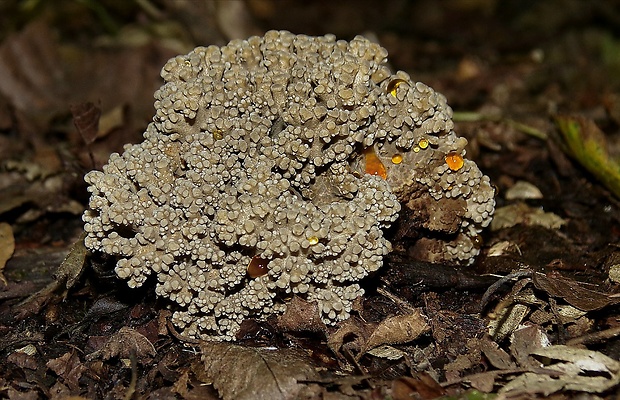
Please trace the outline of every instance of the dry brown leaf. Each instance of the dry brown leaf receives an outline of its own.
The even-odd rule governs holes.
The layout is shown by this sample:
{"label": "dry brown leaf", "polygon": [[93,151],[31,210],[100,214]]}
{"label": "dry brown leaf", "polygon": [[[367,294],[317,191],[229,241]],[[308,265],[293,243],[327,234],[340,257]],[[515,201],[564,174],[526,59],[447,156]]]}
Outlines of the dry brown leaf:
{"label": "dry brown leaf", "polygon": [[539,188],[529,182],[520,180],[507,190],[504,197],[508,200],[514,200],[537,199],[542,199],[543,195]]}
{"label": "dry brown leaf", "polygon": [[285,312],[277,318],[277,324],[278,328],[284,331],[300,332],[304,331],[319,332],[326,332],[326,324],[321,320],[317,302],[315,301],[310,302],[305,300],[298,296],[294,296],[289,303]]}
{"label": "dry brown leaf", "polygon": [[529,226],[537,225],[550,229],[557,229],[566,224],[566,220],[553,213],[543,211],[543,209],[535,207],[531,207],[522,202],[520,202],[495,209],[495,214],[491,223],[490,230],[495,231],[514,226],[518,224],[523,224]]}
{"label": "dry brown leaf", "polygon": [[60,357],[51,360],[47,362],[46,366],[53,371],[72,392],[79,390],[79,380],[81,376],[87,369],[81,362],[76,352],[72,351],[66,353]]}
{"label": "dry brown leaf", "polygon": [[427,399],[434,399],[442,396],[446,394],[445,390],[427,373],[421,372],[415,377],[402,377],[393,381],[391,391],[392,398],[395,400],[405,400],[414,398]]}
{"label": "dry brown leaf", "polygon": [[15,241],[11,225],[7,223],[0,222],[0,280],[6,287],[7,282],[2,272],[7,262],[13,255],[15,248]]}
{"label": "dry brown leaf", "polygon": [[58,286],[64,285],[68,290],[72,287],[82,274],[86,257],[88,251],[84,244],[85,233],[83,233],[73,245],[70,251],[54,274],[54,277]]}
{"label": "dry brown leaf", "polygon": [[[512,369],[516,367],[515,363],[507,352],[500,348],[496,342],[494,342],[487,338],[485,338],[480,341],[480,347],[483,353],[489,361],[495,368],[502,369]],[[479,386],[478,389],[482,390]]]}
{"label": "dry brown leaf", "polygon": [[599,309],[611,304],[617,303],[620,299],[612,298],[608,294],[587,288],[586,284],[567,278],[555,275],[552,278],[545,274],[535,272],[532,276],[532,282],[537,288],[546,292],[551,296],[561,298],[571,305],[583,311],[591,311]]}
{"label": "dry brown leaf", "polygon": [[467,377],[467,381],[471,384],[472,387],[482,392],[487,393],[492,392],[495,385],[496,375],[492,373],[482,373],[478,374],[475,374]]}
{"label": "dry brown leaf", "polygon": [[212,383],[224,400],[267,400],[290,399],[295,398],[303,386],[299,381],[314,380],[318,379],[318,375],[306,355],[296,350],[290,349],[249,348],[228,343],[204,342],[200,345],[202,356],[201,369],[193,371],[204,383]]}
{"label": "dry brown leaf", "polygon": [[103,348],[88,355],[87,360],[92,360],[100,356],[104,361],[117,356],[123,359],[129,359],[133,351],[138,361],[147,361],[157,353],[155,348],[151,342],[143,335],[131,328],[127,327],[123,327],[117,332],[111,336]]}
{"label": "dry brown leaf", "polygon": [[[545,369],[547,372],[541,373],[528,372],[520,375],[505,385],[499,392],[504,394],[508,397],[529,396],[536,394],[541,394],[548,396],[553,393],[563,390],[593,393],[601,393],[617,385],[620,381],[620,363],[596,351],[562,345],[555,345],[534,350],[531,355],[540,357],[542,361],[546,361]],[[557,376],[551,376],[548,371],[558,371]]]}
{"label": "dry brown leaf", "polygon": [[126,123],[125,119],[126,109],[123,105],[117,105],[117,106],[103,114],[101,116],[99,120],[99,131],[97,135],[97,138],[105,137],[107,135],[112,131],[121,127]]}
{"label": "dry brown leaf", "polygon": [[422,334],[429,331],[430,328],[426,321],[426,317],[422,313],[420,309],[414,309],[411,313],[389,317],[379,323],[370,336],[364,346],[364,352],[375,347],[385,344],[400,344],[409,342],[414,340]]}
{"label": "dry brown leaf", "polygon": [[73,116],[73,122],[76,129],[87,145],[91,144],[96,140],[99,130],[99,122],[101,115],[101,108],[95,105],[91,102],[86,102],[70,106],[70,110]]}
{"label": "dry brown leaf", "polygon": [[18,314],[18,318],[22,318],[39,312],[44,305],[48,302],[54,292],[58,289],[63,286],[67,289],[71,288],[79,278],[83,270],[85,258],[88,253],[83,243],[85,235],[83,232],[79,239],[73,245],[69,253],[64,259],[56,271],[53,276],[54,280],[44,287],[35,293],[33,293],[25,300],[20,305]]}
{"label": "dry brown leaf", "polygon": [[28,369],[35,370],[39,367],[37,360],[34,356],[20,351],[15,351],[10,354],[6,357],[6,361],[10,362],[16,365],[20,368],[24,368]]}
{"label": "dry brown leaf", "polygon": [[341,323],[336,331],[328,335],[328,346],[335,355],[342,356],[341,349],[345,348],[350,351],[355,351],[360,357],[364,354],[360,351],[364,346],[373,329],[373,325],[367,323],[356,318],[349,318]]}
{"label": "dry brown leaf", "polygon": [[535,350],[544,347],[548,347],[551,343],[549,339],[540,326],[536,325],[530,325],[519,329],[515,330],[511,336],[510,352],[520,366],[527,368],[539,368],[541,363],[530,356]]}

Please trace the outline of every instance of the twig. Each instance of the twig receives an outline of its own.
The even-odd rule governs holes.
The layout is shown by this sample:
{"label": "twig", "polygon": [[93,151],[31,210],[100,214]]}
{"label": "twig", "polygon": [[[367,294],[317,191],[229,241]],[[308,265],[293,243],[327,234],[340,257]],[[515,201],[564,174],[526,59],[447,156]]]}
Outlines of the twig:
{"label": "twig", "polygon": [[529,277],[533,274],[531,270],[522,270],[505,276],[501,278],[496,282],[490,286],[485,292],[480,302],[480,310],[484,310],[489,300],[490,296],[494,294],[501,286],[512,280],[519,278],[525,277]]}
{"label": "twig", "polygon": [[567,345],[588,344],[597,343],[620,335],[620,326],[593,333],[589,333],[569,340],[565,343]]}

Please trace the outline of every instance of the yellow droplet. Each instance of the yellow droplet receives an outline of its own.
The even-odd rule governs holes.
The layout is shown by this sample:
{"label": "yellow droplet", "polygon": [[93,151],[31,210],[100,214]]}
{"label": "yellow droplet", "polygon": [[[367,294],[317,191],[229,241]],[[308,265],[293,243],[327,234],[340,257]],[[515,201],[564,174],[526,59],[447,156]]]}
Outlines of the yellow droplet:
{"label": "yellow droplet", "polygon": [[309,238],[308,239],[310,245],[314,245],[318,244],[319,240],[318,237],[314,236],[313,236]]}
{"label": "yellow droplet", "polygon": [[387,171],[385,167],[381,161],[377,156],[373,148],[374,147],[369,147],[364,150],[365,160],[365,173],[379,176],[384,179],[387,179]]}
{"label": "yellow droplet", "polygon": [[445,160],[447,164],[452,171],[457,171],[462,168],[464,164],[464,160],[462,156],[459,154],[454,152],[450,152],[452,153],[448,153],[445,157]]}
{"label": "yellow droplet", "polygon": [[418,153],[420,150],[421,149],[417,146],[413,148],[413,151],[416,153]]}
{"label": "yellow droplet", "polygon": [[269,261],[262,258],[258,256],[254,256],[248,265],[247,270],[248,275],[252,278],[256,278],[267,274],[269,270],[268,265]]}
{"label": "yellow droplet", "polygon": [[402,79],[398,78],[389,82],[389,83],[387,87],[387,92],[391,94],[395,97],[396,97],[397,89],[402,83],[406,83],[406,81]]}
{"label": "yellow droplet", "polygon": [[402,163],[403,159],[402,155],[398,154],[392,156],[391,161],[392,163],[397,165],[401,163]]}
{"label": "yellow droplet", "polygon": [[418,146],[422,149],[426,149],[429,145],[429,143],[427,139],[421,139],[418,144]]}
{"label": "yellow droplet", "polygon": [[218,129],[214,130],[216,131],[213,131],[213,136],[214,140],[219,140],[223,139],[224,136],[222,131]]}

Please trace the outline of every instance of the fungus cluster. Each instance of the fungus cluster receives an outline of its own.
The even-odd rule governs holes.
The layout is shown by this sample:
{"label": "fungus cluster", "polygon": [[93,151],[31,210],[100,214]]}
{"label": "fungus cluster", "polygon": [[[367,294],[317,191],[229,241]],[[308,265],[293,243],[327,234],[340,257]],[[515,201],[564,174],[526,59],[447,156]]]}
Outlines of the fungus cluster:
{"label": "fungus cluster", "polygon": [[233,340],[244,318],[262,318],[283,312],[293,294],[317,303],[323,321],[330,325],[349,317],[353,301],[363,293],[358,281],[382,266],[384,256],[392,250],[383,233],[397,218],[402,206],[409,208],[420,236],[411,251],[421,259],[469,264],[477,253],[476,236],[490,221],[494,208],[493,189],[473,161],[464,159],[466,140],[455,135],[449,107],[444,97],[422,83],[414,83],[405,72],[392,73],[386,66],[387,50],[359,36],[347,43],[332,36],[312,37],[271,30],[265,36],[233,41],[222,47],[202,47],[168,61],[161,73],[165,83],[155,94],[155,115],[140,144],[126,145],[122,154],[112,154],[102,171],[91,171],[85,176],[92,197],[84,214],[87,248],[117,257],[116,273],[132,287],[140,287],[151,274],[156,278],[156,293],[177,303],[172,321],[187,337]]}

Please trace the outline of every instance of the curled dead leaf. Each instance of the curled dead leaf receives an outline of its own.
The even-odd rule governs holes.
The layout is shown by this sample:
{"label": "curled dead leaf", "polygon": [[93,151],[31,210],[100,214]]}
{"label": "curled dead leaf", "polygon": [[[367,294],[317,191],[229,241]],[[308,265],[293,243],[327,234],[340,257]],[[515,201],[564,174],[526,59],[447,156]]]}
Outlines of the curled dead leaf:
{"label": "curled dead leaf", "polygon": [[430,328],[426,321],[426,317],[422,313],[420,309],[413,309],[410,313],[389,317],[379,323],[375,329],[373,330],[364,347],[364,352],[375,347],[386,344],[403,344],[414,340],[424,333],[429,331]]}
{"label": "curled dead leaf", "polygon": [[202,364],[194,364],[194,372],[199,379],[205,383],[212,384],[224,400],[267,400],[290,399],[295,398],[304,385],[299,381],[315,380],[320,378],[305,353],[292,349],[252,348],[244,347],[228,343],[204,342],[200,344]]}

